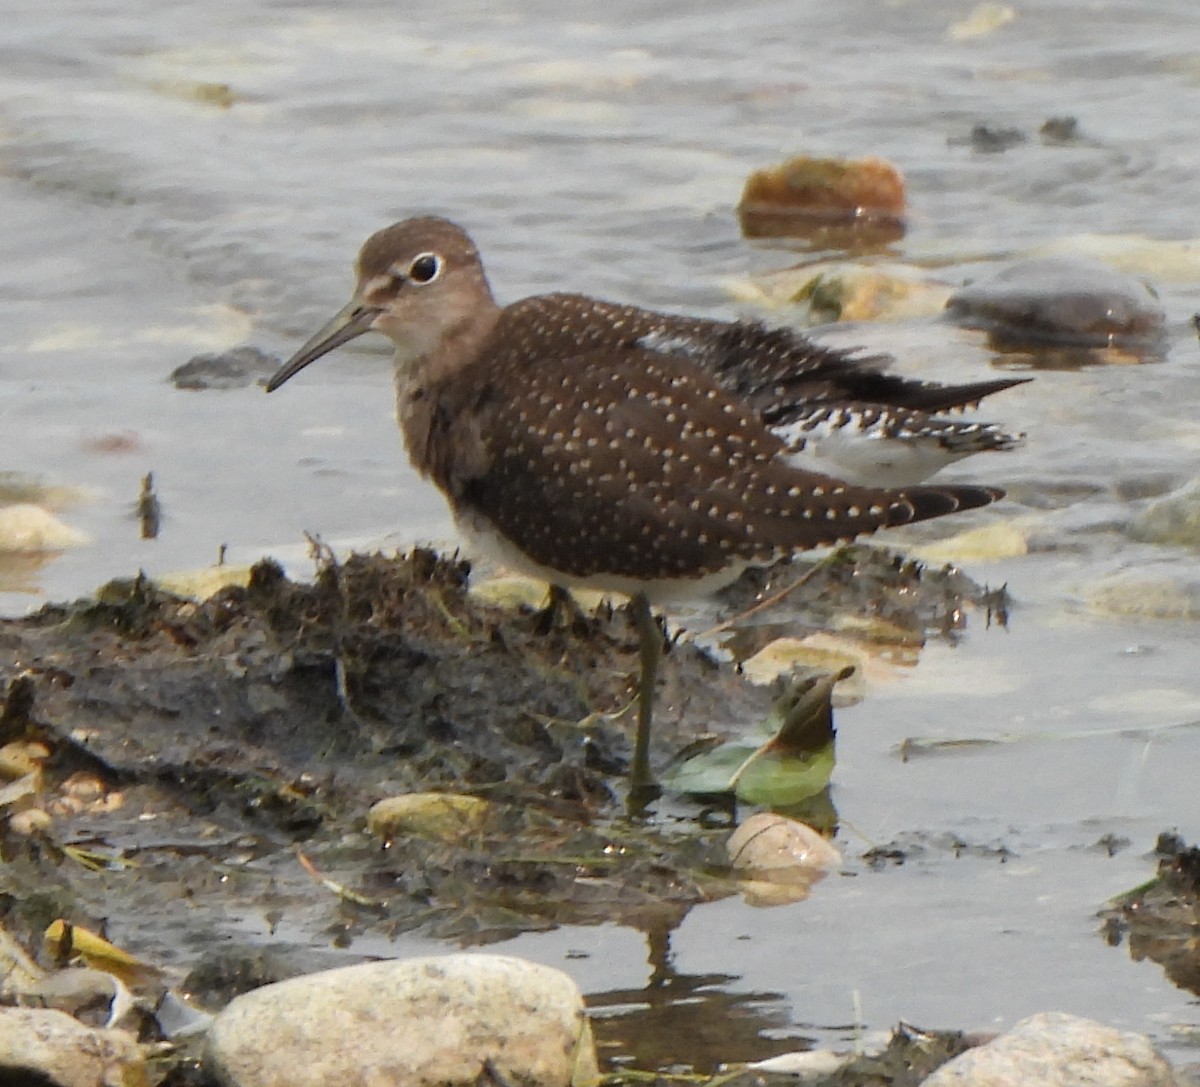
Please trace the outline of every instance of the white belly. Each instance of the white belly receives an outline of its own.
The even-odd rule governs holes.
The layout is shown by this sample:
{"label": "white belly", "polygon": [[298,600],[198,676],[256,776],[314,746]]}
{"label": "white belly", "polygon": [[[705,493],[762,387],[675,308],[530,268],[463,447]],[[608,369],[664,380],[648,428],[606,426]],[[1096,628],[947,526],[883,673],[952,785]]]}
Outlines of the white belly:
{"label": "white belly", "polygon": [[[886,488],[910,486],[922,482],[947,465],[969,454],[969,450],[949,451],[935,438],[914,437],[903,439],[862,432],[849,426],[840,429],[818,426],[811,431],[803,432],[804,450],[787,455],[788,462],[798,468],[822,473],[853,484]],[[794,428],[779,428],[776,432],[792,445],[787,432]]]}

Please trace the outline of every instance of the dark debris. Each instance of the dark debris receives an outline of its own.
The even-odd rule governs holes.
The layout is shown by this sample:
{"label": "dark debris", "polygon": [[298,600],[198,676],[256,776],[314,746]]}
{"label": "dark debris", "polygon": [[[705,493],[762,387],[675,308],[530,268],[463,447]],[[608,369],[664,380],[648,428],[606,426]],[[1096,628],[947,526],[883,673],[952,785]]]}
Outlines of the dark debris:
{"label": "dark debris", "polygon": [[1127,941],[1131,958],[1137,961],[1148,958],[1160,965],[1169,979],[1179,988],[1200,994],[1200,863],[1200,847],[1190,846],[1174,832],[1162,832],[1156,841],[1157,870],[1153,879],[1110,902],[1100,914],[1102,936],[1110,946],[1118,946]]}

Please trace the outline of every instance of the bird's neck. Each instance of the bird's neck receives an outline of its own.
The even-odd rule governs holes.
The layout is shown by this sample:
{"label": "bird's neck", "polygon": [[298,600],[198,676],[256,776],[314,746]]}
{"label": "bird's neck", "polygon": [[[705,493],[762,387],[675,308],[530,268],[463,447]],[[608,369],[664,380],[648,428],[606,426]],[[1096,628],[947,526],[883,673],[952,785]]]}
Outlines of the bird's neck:
{"label": "bird's neck", "polygon": [[438,337],[431,341],[393,339],[396,344],[394,369],[397,417],[412,464],[423,476],[433,475],[439,484],[443,483],[434,461],[432,434],[440,411],[444,412],[449,403],[473,387],[473,383],[458,379],[477,362],[485,343],[499,319],[501,310],[489,299],[487,304],[482,304],[441,326]]}

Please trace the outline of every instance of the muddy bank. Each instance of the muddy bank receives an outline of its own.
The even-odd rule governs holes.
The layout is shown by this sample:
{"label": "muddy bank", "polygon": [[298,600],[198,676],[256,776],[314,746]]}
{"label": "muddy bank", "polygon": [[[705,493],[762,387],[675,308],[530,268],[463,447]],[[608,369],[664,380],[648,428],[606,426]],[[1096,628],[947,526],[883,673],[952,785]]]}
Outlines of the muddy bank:
{"label": "muddy bank", "polygon": [[[0,624],[4,701],[0,716],[0,748],[22,754],[32,767],[4,808],[0,892],[6,929],[50,968],[72,948],[43,946],[43,932],[58,918],[102,933],[146,964],[146,976],[211,1009],[257,984],[329,965],[329,947],[352,949],[357,936],[420,932],[459,944],[480,944],[559,924],[617,922],[647,933],[653,949],[693,904],[736,892],[724,845],[733,816],[729,807],[667,798],[650,821],[625,819],[622,793],[629,755],[637,636],[623,608],[604,605],[589,615],[487,605],[468,590],[468,565],[420,550],[407,557],[353,556],[343,563],[321,550],[312,584],[291,583],[270,561],[255,566],[247,583],[198,602],[171,595],[144,578],[108,584],[93,598]],[[971,609],[999,601],[954,571],[929,571],[876,548],[841,551],[814,570],[782,621],[738,623],[724,637],[744,658],[778,635],[838,625],[918,646],[929,636],[953,640]],[[661,768],[700,736],[738,732],[764,716],[782,688],[749,684],[735,662],[673,636],[656,705],[654,762]],[[368,808],[383,797],[431,790],[487,800],[485,817],[381,840],[365,827]],[[730,591],[729,607],[745,606],[805,569],[787,566],[751,576]],[[746,1038],[747,1058],[773,1051]]]}

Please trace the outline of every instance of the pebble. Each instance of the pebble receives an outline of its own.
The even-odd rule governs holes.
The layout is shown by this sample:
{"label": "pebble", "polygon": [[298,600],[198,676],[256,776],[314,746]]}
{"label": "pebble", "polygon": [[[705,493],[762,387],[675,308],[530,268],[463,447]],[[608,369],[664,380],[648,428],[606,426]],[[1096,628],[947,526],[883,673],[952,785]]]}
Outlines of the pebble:
{"label": "pebble", "polygon": [[457,954],[352,965],[267,985],[236,998],[217,1015],[205,1045],[204,1066],[224,1087],[327,1087],[332,1084],[361,1083],[381,1087],[471,1087],[480,1082],[520,1084],[524,1087],[585,1087],[598,1079],[594,1047],[581,996],[573,981],[561,971],[513,957],[481,954]]}
{"label": "pebble", "polygon": [[804,899],[812,885],[840,866],[842,859],[838,850],[816,830],[806,824],[772,812],[759,812],[747,818],[733,832],[726,843],[732,866],[742,881],[742,893],[748,905],[764,907],[787,904]]}
{"label": "pebble", "polygon": [[1148,1038],[1139,1034],[1120,1031],[1093,1021],[1059,1012],[1043,1012],[1021,1021],[1006,1033],[947,1062],[923,1081],[922,1087],[1080,1087],[1174,1087],[1176,1081],[1170,1064],[1156,1052]]}
{"label": "pebble", "polygon": [[367,827],[372,834],[385,839],[414,836],[431,840],[453,841],[478,833],[494,809],[488,801],[471,795],[424,792],[387,797],[375,803],[367,813]]}

